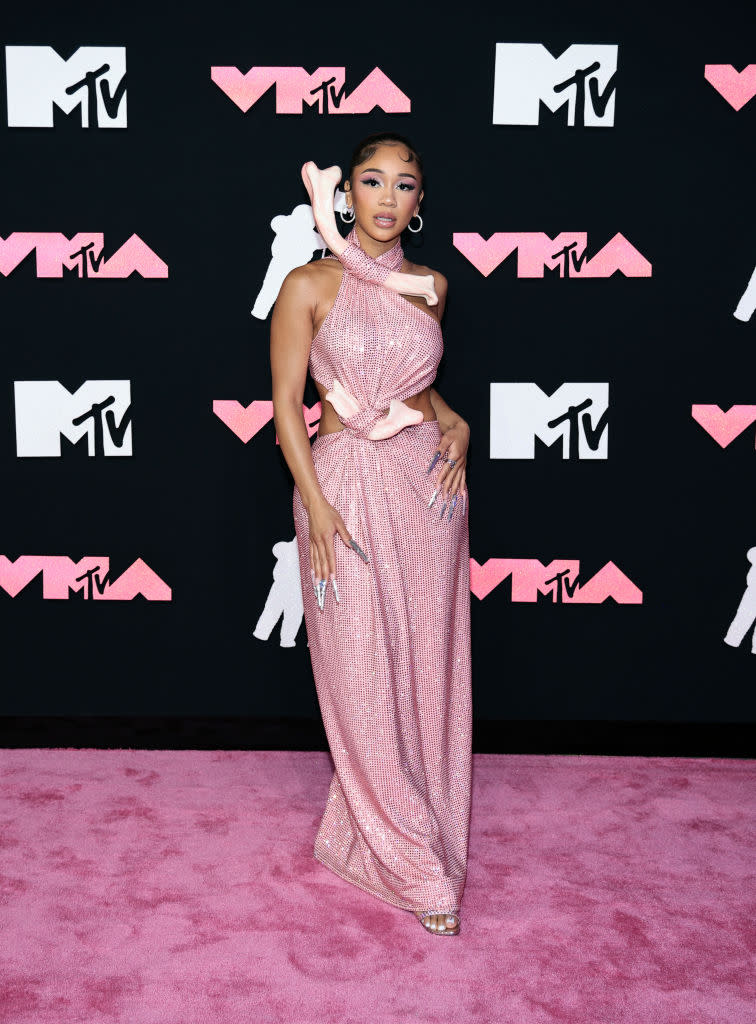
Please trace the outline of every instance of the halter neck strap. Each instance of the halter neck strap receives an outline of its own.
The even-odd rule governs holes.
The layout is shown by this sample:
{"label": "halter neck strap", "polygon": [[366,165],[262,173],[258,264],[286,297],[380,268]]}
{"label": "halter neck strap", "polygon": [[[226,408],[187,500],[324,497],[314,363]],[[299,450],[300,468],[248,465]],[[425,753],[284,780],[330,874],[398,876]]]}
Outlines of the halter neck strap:
{"label": "halter neck strap", "polygon": [[[404,255],[400,237],[397,237],[395,244],[388,250],[376,257],[372,257],[375,261],[387,267],[389,270],[398,271],[402,264]],[[354,246],[361,249],[359,239],[355,228],[353,226],[346,238],[346,242],[351,242]]]}

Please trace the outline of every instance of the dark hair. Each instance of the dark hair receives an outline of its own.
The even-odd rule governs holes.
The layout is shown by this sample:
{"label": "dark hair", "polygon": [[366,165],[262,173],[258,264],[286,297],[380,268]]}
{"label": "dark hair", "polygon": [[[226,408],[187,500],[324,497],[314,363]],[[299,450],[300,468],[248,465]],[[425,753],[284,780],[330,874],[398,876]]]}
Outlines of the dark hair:
{"label": "dark hair", "polygon": [[426,179],[421,156],[419,152],[405,136],[391,131],[387,132],[375,133],[364,138],[354,149],[350,164],[348,177],[351,181],[354,168],[368,160],[376,151],[381,144],[400,144],[410,152],[407,162],[416,162],[421,173],[421,187],[425,188]]}

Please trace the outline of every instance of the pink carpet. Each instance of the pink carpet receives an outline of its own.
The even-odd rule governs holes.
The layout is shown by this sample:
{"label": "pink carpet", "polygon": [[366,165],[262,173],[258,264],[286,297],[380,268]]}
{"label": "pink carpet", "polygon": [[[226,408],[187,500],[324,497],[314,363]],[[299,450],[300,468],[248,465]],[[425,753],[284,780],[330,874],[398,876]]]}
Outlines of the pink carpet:
{"label": "pink carpet", "polygon": [[756,1020],[754,969],[756,765],[746,760],[588,756],[475,755],[469,868],[460,937],[428,935],[413,916],[362,893],[313,860],[312,848],[332,769],[327,753],[0,749],[0,1021],[28,1024],[249,1024],[413,1024],[427,1020],[537,1024],[750,1024]]}

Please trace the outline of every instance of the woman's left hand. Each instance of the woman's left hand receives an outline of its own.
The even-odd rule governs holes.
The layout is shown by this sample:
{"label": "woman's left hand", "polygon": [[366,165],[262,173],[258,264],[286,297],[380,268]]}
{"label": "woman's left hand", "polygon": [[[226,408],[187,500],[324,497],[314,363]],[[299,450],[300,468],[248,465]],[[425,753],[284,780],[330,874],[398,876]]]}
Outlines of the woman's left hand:
{"label": "woman's left hand", "polygon": [[[443,462],[437,478],[437,484],[441,490],[443,501],[448,501],[450,495],[455,493],[464,494],[466,499],[466,456],[469,444],[470,432],[469,424],[460,420],[456,425],[443,433],[438,445],[438,449],[441,453],[441,458],[451,460]],[[454,467],[450,465],[454,460]]]}

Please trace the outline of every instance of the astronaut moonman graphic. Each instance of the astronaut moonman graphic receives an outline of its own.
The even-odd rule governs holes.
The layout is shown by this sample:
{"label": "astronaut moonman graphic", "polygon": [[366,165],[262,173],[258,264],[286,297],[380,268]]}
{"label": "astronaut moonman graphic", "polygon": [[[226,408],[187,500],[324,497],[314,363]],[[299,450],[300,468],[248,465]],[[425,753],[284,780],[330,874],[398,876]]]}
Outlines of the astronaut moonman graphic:
{"label": "astronaut moonman graphic", "polygon": [[[756,620],[756,547],[751,547],[745,555],[750,563],[746,578],[746,588],[742,596],[737,610],[724,638],[724,642],[733,647],[738,647],[748,631]],[[751,645],[751,652],[756,654],[756,630],[754,630]]]}
{"label": "astronaut moonman graphic", "polygon": [[[324,253],[327,247],[319,232],[315,230],[315,220],[312,205],[304,203],[296,206],[290,214],[279,214],[270,221],[274,236],[271,246],[271,259],[251,312],[258,319],[266,319],[276,299],[284,279],[291,270],[309,262],[319,248]],[[345,193],[338,189],[334,199],[335,212],[346,208]]]}
{"label": "astronaut moonman graphic", "polygon": [[268,640],[279,619],[283,616],[280,637],[280,647],[296,647],[295,638],[303,618],[303,600],[296,537],[292,540],[277,542],[271,550],[277,561],[273,569],[273,584],[270,589],[262,612],[253,630],[253,634],[258,640]]}

